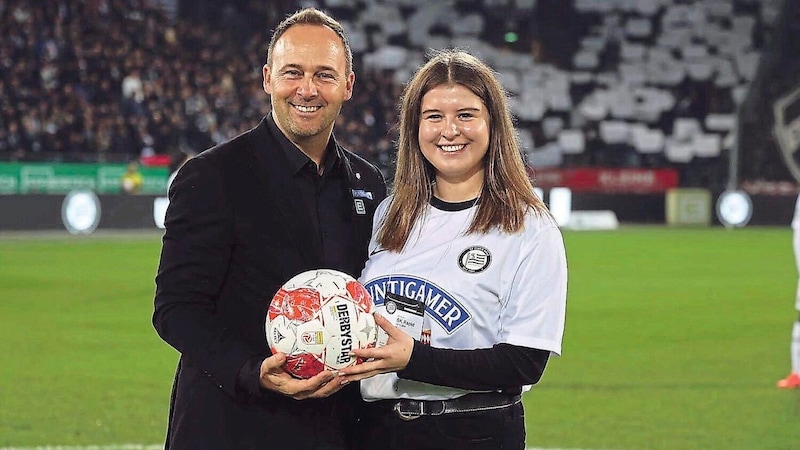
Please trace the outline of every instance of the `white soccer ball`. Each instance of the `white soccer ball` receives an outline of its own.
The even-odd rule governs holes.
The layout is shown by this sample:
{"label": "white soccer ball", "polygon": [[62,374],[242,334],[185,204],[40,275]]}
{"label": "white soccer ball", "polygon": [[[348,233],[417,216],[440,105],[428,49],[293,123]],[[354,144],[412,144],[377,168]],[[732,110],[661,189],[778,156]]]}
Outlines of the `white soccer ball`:
{"label": "white soccer ball", "polygon": [[349,355],[352,349],[374,347],[377,339],[377,330],[372,313],[374,304],[367,290],[354,278],[344,273],[329,269],[318,269],[300,273],[284,284],[271,301],[266,320],[265,328],[268,343],[273,353],[282,352],[288,356],[284,369],[298,378],[309,378],[324,370],[335,371],[364,361],[360,358]]}

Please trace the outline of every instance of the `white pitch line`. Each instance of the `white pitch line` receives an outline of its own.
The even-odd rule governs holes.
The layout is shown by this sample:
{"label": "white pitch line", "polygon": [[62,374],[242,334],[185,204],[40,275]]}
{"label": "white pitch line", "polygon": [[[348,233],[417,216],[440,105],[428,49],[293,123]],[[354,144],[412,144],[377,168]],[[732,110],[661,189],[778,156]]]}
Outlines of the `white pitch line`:
{"label": "white pitch line", "polygon": [[0,450],[164,450],[163,444],[144,445],[138,444],[121,444],[119,445],[100,445],[78,446],[53,445],[47,446],[23,447],[0,447]]}
{"label": "white pitch line", "polygon": [[[0,450],[163,450],[163,445],[159,444],[148,445],[134,444],[121,444],[119,445],[103,445],[73,446],[55,445],[47,446],[23,447],[0,447]],[[592,450],[590,449],[578,449],[533,447],[526,447],[526,450]]]}

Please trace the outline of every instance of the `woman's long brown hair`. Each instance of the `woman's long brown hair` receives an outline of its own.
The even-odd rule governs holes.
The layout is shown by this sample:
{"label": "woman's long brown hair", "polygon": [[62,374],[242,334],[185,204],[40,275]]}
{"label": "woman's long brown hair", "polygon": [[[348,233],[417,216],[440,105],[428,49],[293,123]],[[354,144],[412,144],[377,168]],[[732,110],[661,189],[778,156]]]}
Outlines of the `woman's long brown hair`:
{"label": "woman's long brown hair", "polygon": [[489,147],[485,157],[485,174],[477,212],[466,233],[484,233],[495,227],[507,233],[514,233],[522,230],[526,213],[531,209],[539,213],[549,214],[545,205],[534,192],[521,152],[519,141],[507,100],[507,93],[500,83],[495,73],[488,65],[465,51],[457,50],[446,50],[435,53],[415,74],[406,86],[401,99],[397,161],[392,191],[394,197],[377,236],[378,245],[388,250],[400,252],[408,239],[415,223],[421,219],[432,194],[432,185],[435,179],[435,168],[423,157],[418,140],[422,98],[430,90],[441,85],[458,84],[467,88],[482,100],[488,111],[490,132]]}

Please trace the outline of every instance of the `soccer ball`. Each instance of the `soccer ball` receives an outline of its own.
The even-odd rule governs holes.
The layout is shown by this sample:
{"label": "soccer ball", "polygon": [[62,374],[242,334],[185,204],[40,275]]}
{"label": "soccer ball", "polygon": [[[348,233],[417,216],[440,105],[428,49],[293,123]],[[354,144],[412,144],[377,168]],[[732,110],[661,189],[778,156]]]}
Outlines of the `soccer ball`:
{"label": "soccer ball", "polygon": [[272,352],[284,352],[287,357],[284,369],[297,378],[309,378],[324,370],[335,371],[364,361],[349,355],[351,349],[375,347],[378,332],[372,314],[374,306],[369,293],[356,279],[344,273],[329,269],[317,269],[298,274],[285,283],[274,296],[270,304],[265,325],[267,340]]}

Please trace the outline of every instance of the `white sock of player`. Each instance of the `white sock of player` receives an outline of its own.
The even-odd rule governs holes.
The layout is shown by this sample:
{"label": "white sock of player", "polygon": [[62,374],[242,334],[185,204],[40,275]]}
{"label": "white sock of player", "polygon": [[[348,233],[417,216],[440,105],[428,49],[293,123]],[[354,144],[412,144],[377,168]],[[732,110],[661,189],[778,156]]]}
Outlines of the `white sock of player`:
{"label": "white sock of player", "polygon": [[800,373],[800,321],[796,321],[793,326],[792,330],[791,353],[791,362],[792,372],[796,373]]}

